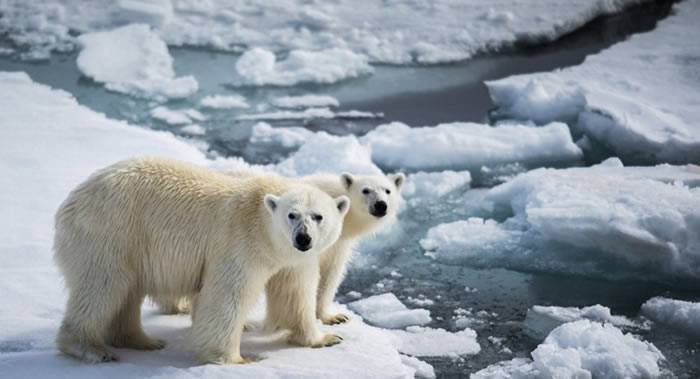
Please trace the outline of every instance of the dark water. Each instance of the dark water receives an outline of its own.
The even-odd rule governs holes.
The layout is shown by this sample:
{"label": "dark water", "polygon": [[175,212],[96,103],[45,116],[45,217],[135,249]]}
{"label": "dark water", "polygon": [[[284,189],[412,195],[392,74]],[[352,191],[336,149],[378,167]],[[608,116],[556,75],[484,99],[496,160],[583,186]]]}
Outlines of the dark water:
{"label": "dark water", "polygon": [[[478,215],[463,207],[463,194],[454,194],[442,204],[434,204],[402,214],[404,233],[399,241],[389,241],[380,248],[369,246],[362,248],[363,258],[370,262],[368,266],[359,265],[351,270],[341,288],[340,295],[352,290],[368,295],[392,290],[401,299],[422,294],[436,302],[429,307],[434,320],[430,326],[456,330],[452,317],[456,308],[483,310],[497,313],[474,327],[482,350],[478,355],[459,358],[427,358],[440,377],[467,377],[469,373],[501,360],[527,356],[540,342],[524,334],[521,323],[531,305],[586,306],[598,303],[610,307],[614,313],[635,317],[644,301],[658,295],[698,301],[698,292],[646,282],[614,281],[538,273],[526,273],[503,269],[482,269],[440,264],[425,257],[417,242],[430,226]],[[199,98],[211,94],[240,93],[262,110],[272,97],[310,93],[324,93],[339,98],[342,110],[355,109],[383,113],[385,118],[374,120],[317,120],[276,122],[272,125],[302,125],[313,130],[325,130],[333,134],[363,134],[380,123],[398,121],[417,126],[453,121],[486,121],[492,105],[483,82],[516,74],[546,71],[581,63],[587,55],[596,53],[634,33],[652,30],[657,21],[669,13],[672,1],[653,1],[627,9],[621,14],[598,18],[582,28],[554,42],[543,45],[518,46],[456,64],[433,66],[377,66],[373,75],[328,86],[305,85],[288,88],[234,88],[229,85],[238,55],[193,48],[175,48],[171,50],[178,75],[194,74],[200,85],[200,91],[193,98],[166,103],[171,108],[196,107]],[[37,63],[20,62],[0,56],[0,71],[26,71],[34,80],[72,93],[80,103],[111,117],[158,129],[170,130],[177,134],[178,129],[151,119],[147,113],[155,104],[148,101],[106,91],[104,87],[82,77],[75,64],[76,53],[53,56],[50,61]],[[202,138],[218,155],[241,155],[251,162],[266,163],[275,159],[273,152],[251,153],[245,147],[253,122],[235,120],[240,110],[205,112],[209,119],[201,124],[208,131]],[[658,325],[641,335],[656,345],[667,357],[666,367],[679,378],[700,378],[700,343]],[[505,353],[488,341],[488,336],[506,337],[504,344],[514,353]],[[403,276],[397,279],[389,274],[395,269]],[[476,292],[465,291],[466,286],[476,288]]]}

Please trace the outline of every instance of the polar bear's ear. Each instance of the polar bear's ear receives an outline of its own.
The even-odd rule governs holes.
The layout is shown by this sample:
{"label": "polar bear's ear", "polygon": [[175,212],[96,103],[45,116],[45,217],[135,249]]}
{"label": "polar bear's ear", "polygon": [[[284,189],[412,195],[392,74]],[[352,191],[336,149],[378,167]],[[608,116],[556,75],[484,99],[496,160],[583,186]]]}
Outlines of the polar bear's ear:
{"label": "polar bear's ear", "polygon": [[345,172],[341,174],[341,182],[343,186],[346,190],[350,188],[355,180],[352,174]]}
{"label": "polar bear's ear", "polygon": [[405,175],[402,173],[397,173],[395,174],[389,175],[389,179],[395,184],[396,188],[400,190],[405,181]]}
{"label": "polar bear's ear", "polygon": [[334,200],[336,204],[337,208],[342,216],[344,216],[347,212],[349,208],[350,204],[350,199],[346,196],[343,195],[336,198]]}
{"label": "polar bear's ear", "polygon": [[276,210],[279,199],[277,196],[270,194],[266,194],[264,198],[264,203],[266,207],[271,214],[274,214],[275,210]]}

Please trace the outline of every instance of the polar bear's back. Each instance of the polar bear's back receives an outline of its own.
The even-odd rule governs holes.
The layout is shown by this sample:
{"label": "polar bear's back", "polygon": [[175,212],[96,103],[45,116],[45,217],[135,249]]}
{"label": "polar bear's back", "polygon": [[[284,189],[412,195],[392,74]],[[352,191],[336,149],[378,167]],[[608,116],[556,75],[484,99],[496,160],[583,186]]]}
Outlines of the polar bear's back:
{"label": "polar bear's back", "polygon": [[[251,235],[262,236],[262,218],[267,216],[263,207],[263,197],[267,191],[278,192],[287,185],[283,180],[270,177],[232,178],[204,168],[172,160],[142,158],[120,162],[96,172],[74,190],[62,204],[56,216],[55,259],[63,271],[82,270],[86,267],[117,266],[137,276],[148,293],[157,288],[175,293],[187,292],[198,285],[199,274],[209,253],[223,250],[235,243],[246,243]],[[235,227],[246,219],[245,228]],[[79,277],[82,275],[67,275],[66,277]]]}

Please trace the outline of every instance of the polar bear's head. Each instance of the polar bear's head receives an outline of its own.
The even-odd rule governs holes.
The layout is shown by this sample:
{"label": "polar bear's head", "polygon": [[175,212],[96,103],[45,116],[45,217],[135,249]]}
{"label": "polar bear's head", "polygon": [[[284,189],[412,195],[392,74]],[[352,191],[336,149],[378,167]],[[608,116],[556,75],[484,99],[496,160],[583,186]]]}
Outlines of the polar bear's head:
{"label": "polar bear's head", "polygon": [[386,176],[380,175],[362,176],[358,176],[347,173],[343,173],[340,179],[343,186],[346,190],[352,204],[351,209],[353,216],[367,223],[378,224],[388,219],[392,219],[397,212],[399,207],[401,198],[400,193],[405,180],[405,175],[401,173],[394,174]]}
{"label": "polar bear's head", "polygon": [[265,206],[272,216],[272,238],[278,246],[292,248],[296,251],[312,254],[322,252],[332,245],[339,237],[342,230],[343,220],[350,206],[350,199],[346,196],[340,196],[334,199],[324,192],[312,186],[300,186],[278,196],[271,194],[265,195],[264,202]]}

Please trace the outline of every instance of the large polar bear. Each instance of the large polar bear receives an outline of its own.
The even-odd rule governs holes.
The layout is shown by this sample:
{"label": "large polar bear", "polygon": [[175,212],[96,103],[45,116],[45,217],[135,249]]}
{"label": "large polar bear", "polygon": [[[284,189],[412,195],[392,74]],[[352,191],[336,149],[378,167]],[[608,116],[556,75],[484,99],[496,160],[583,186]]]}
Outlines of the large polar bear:
{"label": "large polar bear", "polygon": [[[342,233],[338,241],[322,254],[319,263],[319,273],[310,273],[315,268],[305,265],[301,271],[299,268],[282,270],[271,278],[266,286],[267,308],[266,329],[288,328],[294,330],[299,322],[308,318],[307,312],[313,312],[324,324],[335,324],[347,321],[347,315],[331,313],[330,308],[343,276],[354,245],[362,238],[378,230],[395,217],[399,207],[401,198],[400,193],[406,177],[401,173],[385,176],[378,175],[360,176],[345,173],[340,176],[325,174],[315,175],[299,178],[302,183],[313,185],[334,197],[346,195],[351,198],[350,210],[344,220]],[[163,313],[181,313],[189,311],[189,300],[185,298],[165,297],[153,298]],[[316,307],[311,309],[299,305],[302,299],[306,299],[308,293],[317,293]],[[236,171],[227,174],[234,177],[241,178],[257,175],[251,171]],[[316,274],[320,279],[314,282],[307,279]]]}
{"label": "large polar bear", "polygon": [[[55,258],[64,276],[69,293],[65,317],[58,333],[57,344],[61,352],[89,362],[109,361],[116,358],[106,345],[148,350],[162,348],[165,343],[148,337],[143,331],[140,320],[141,303],[145,295],[191,296],[198,293],[192,329],[192,341],[200,362],[221,363],[246,363],[240,354],[240,339],[245,318],[270,277],[285,267],[317,266],[319,254],[337,241],[350,203],[348,197],[340,196],[334,199],[315,187],[273,176],[234,178],[181,162],[153,159],[136,159],[118,163],[97,172],[71,192],[56,214]],[[338,343],[341,337],[321,334],[314,317],[308,317],[294,328],[296,342],[312,346],[323,346]],[[315,307],[315,297],[307,296],[306,302]]]}

